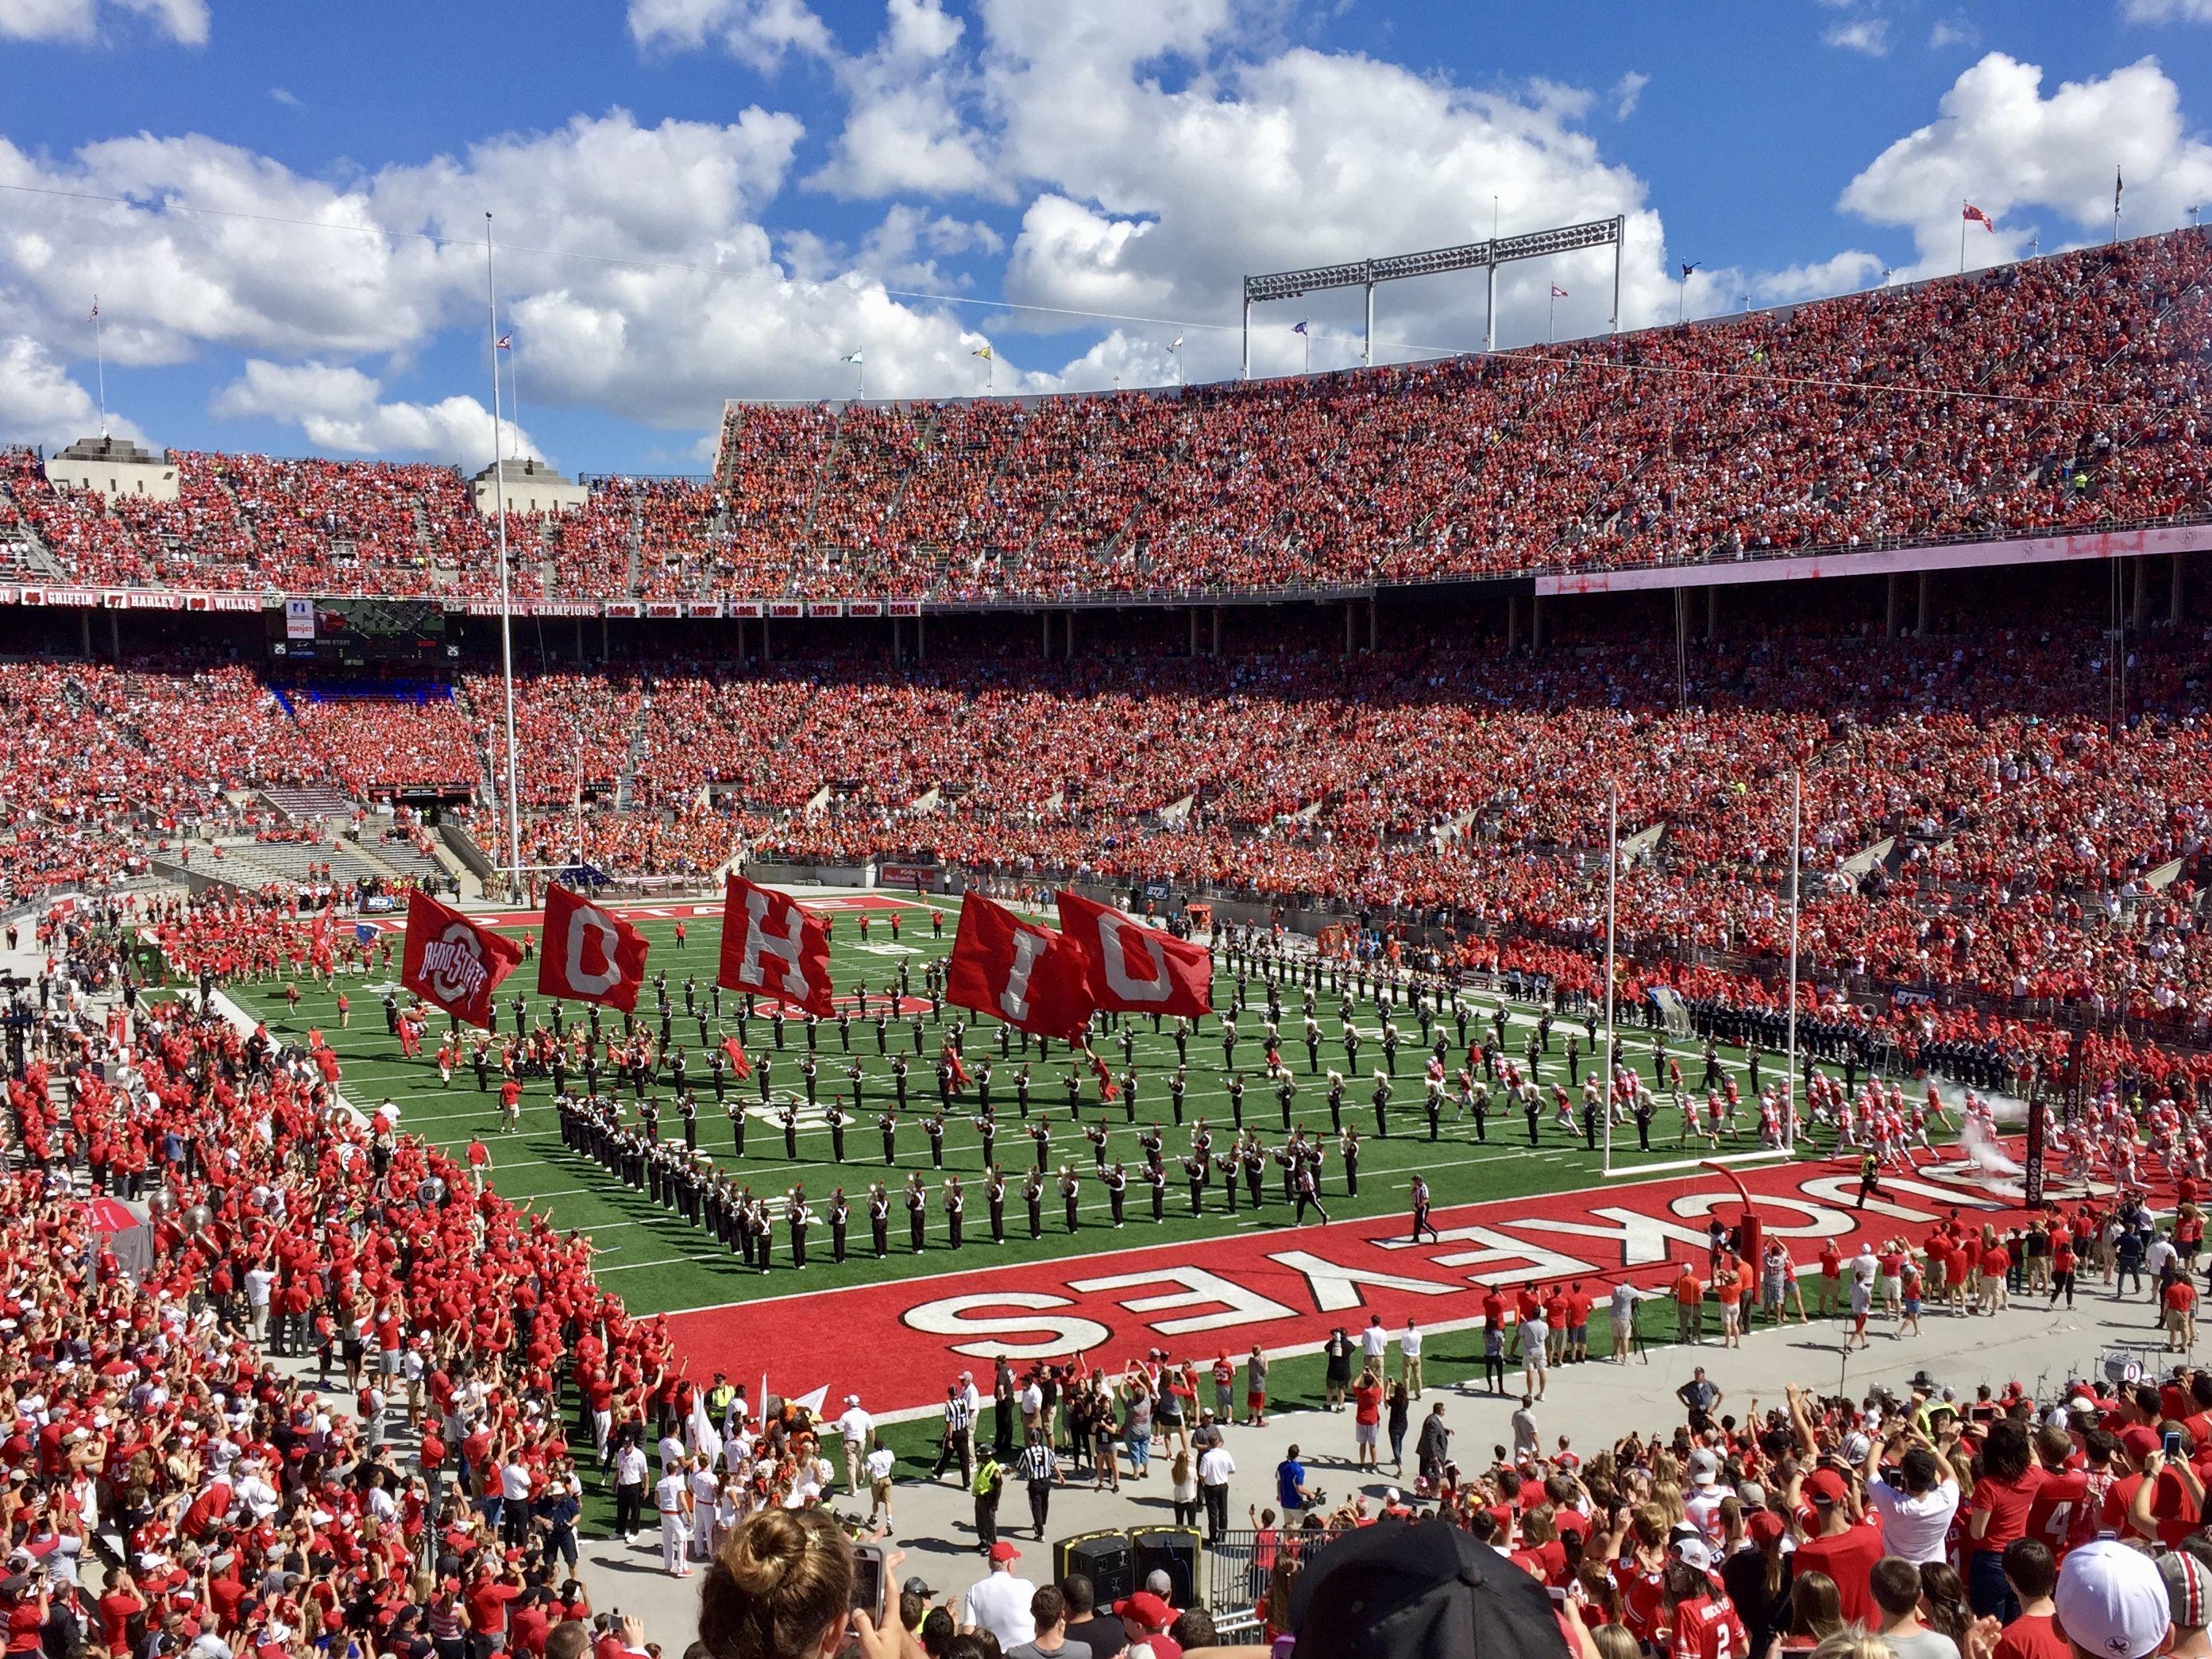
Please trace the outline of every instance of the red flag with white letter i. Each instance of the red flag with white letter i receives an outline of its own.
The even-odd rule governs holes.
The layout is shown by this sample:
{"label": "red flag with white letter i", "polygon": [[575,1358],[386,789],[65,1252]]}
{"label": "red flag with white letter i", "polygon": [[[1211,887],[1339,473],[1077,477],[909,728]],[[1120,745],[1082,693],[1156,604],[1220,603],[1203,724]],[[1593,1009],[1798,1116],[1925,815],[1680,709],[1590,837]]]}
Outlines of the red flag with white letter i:
{"label": "red flag with white letter i", "polygon": [[1021,1030],[1072,1042],[1079,1040],[1097,1003],[1090,986],[1085,959],[1056,929],[1022,919],[1007,908],[970,890],[964,896],[955,945],[948,967],[946,1000],[993,1016]]}

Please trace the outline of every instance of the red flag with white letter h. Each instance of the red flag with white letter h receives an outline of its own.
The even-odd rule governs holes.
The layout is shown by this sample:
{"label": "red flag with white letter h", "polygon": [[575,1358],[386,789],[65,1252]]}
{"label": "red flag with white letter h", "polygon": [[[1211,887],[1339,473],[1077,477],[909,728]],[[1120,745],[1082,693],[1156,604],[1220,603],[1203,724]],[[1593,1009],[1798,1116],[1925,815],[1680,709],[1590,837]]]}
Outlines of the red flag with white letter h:
{"label": "red flag with white letter h", "polygon": [[951,1004],[989,1014],[1025,1032],[1078,1042],[1096,1006],[1085,958],[1057,930],[1018,917],[1012,911],[970,890],[964,895],[955,944],[948,966],[945,998]]}
{"label": "red flag with white letter h", "polygon": [[633,1012],[643,982],[650,941],[634,927],[556,883],[547,890],[538,988],[540,995],[609,1005],[624,1012]]}
{"label": "red flag with white letter h", "polygon": [[1087,961],[1091,986],[1099,1006],[1110,1010],[1196,1017],[1212,1012],[1212,966],[1210,951],[1134,921],[1117,911],[1064,890],[1055,893],[1065,937]]}
{"label": "red flag with white letter h", "polygon": [[404,988],[459,1019],[481,1028],[489,1026],[493,997],[499,986],[521,958],[520,945],[472,921],[418,890],[410,893],[400,979]]}
{"label": "red flag with white letter h", "polygon": [[733,873],[726,878],[726,897],[717,981],[722,988],[767,996],[825,1018],[834,1017],[828,936],[825,926],[787,895],[767,889]]}

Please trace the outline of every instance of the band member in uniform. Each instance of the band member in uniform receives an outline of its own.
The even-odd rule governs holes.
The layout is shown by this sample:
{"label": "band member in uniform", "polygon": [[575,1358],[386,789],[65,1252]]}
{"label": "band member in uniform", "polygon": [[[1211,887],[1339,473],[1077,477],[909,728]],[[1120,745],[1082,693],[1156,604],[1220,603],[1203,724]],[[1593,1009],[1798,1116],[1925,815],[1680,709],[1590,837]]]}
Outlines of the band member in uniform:
{"label": "band member in uniform", "polygon": [[1079,1182],[1071,1168],[1063,1164],[1059,1177],[1059,1187],[1063,1203],[1066,1231],[1072,1234],[1079,1227]]}
{"label": "band member in uniform", "polygon": [[1023,1184],[1022,1192],[1026,1211],[1030,1236],[1033,1241],[1042,1237],[1042,1205],[1044,1182],[1042,1170],[1041,1166],[1030,1171]]}
{"label": "band member in uniform", "polygon": [[947,1219],[949,1242],[951,1248],[957,1250],[962,1246],[964,1211],[965,1194],[958,1176],[955,1174],[947,1177],[941,1200]]}
{"label": "band member in uniform", "polygon": [[879,1115],[878,1125],[882,1138],[884,1165],[890,1166],[895,1163],[896,1154],[895,1144],[897,1120],[896,1113],[888,1111]]}
{"label": "band member in uniform", "polygon": [[922,1187],[920,1172],[910,1172],[904,1197],[909,1215],[910,1247],[913,1253],[921,1254],[925,1247],[925,1221],[927,1197]]}
{"label": "band member in uniform", "polygon": [[1103,1176],[1109,1197],[1113,1226],[1118,1229],[1124,1224],[1125,1198],[1127,1179],[1123,1165],[1117,1162]]}
{"label": "band member in uniform", "polygon": [[944,1166],[945,1119],[941,1111],[925,1117],[922,1125],[929,1144],[933,1169],[942,1170]]}
{"label": "band member in uniform", "polygon": [[1360,1144],[1355,1131],[1346,1130],[1340,1139],[1340,1158],[1344,1166],[1347,1197],[1356,1197],[1358,1189],[1358,1167]]}
{"label": "band member in uniform", "polygon": [[842,1187],[834,1188],[827,1210],[827,1218],[831,1230],[834,1263],[842,1264],[847,1257],[847,1238],[849,1214],[849,1208]]}
{"label": "band member in uniform", "polygon": [[779,1115],[782,1127],[787,1161],[793,1162],[797,1160],[797,1133],[798,1111],[795,1101],[787,1101]]}
{"label": "band member in uniform", "polygon": [[993,1244],[1003,1244],[1005,1241],[1005,1182],[1002,1174],[994,1162],[989,1165],[985,1189]]}
{"label": "band member in uniform", "polygon": [[1194,1218],[1202,1213],[1203,1197],[1209,1173],[1208,1159],[1194,1152],[1182,1159],[1188,1186],[1190,1212]]}
{"label": "band member in uniform", "polygon": [[811,1212],[805,1205],[803,1188],[794,1187],[791,1193],[787,1214],[791,1237],[793,1266],[801,1269],[805,1266],[807,1231],[812,1220]]}
{"label": "band member in uniform", "polygon": [[881,1261],[887,1255],[888,1236],[888,1218],[890,1202],[884,1183],[877,1182],[871,1187],[868,1198],[868,1213],[874,1256]]}

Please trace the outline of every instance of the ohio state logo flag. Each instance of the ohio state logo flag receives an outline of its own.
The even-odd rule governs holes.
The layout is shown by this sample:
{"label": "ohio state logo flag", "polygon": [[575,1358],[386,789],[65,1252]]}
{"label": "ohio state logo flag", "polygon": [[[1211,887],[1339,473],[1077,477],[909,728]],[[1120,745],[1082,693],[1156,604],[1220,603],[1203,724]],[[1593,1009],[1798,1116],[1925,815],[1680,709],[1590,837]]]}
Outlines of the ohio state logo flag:
{"label": "ohio state logo flag", "polygon": [[945,999],[955,1005],[991,1015],[1020,1030],[1073,1042],[1079,1038],[1096,1006],[1084,957],[1057,930],[1019,918],[1012,911],[970,890],[965,894],[946,981]]}
{"label": "ohio state logo flag", "polygon": [[548,889],[538,990],[543,995],[608,1005],[625,1012],[634,1012],[643,979],[650,942],[635,927],[556,884]]}
{"label": "ohio state logo flag", "polygon": [[520,946],[418,891],[410,894],[400,981],[404,988],[465,1023],[488,1028],[494,993],[522,957]]}
{"label": "ohio state logo flag", "polygon": [[1212,966],[1210,951],[1134,921],[1121,913],[1065,890],[1055,894],[1065,938],[1086,960],[1090,985],[1099,1006],[1109,1010],[1195,1017],[1212,1012]]}
{"label": "ohio state logo flag", "polygon": [[767,996],[825,1018],[835,1017],[828,937],[825,926],[788,896],[732,874],[726,878],[726,896],[717,980],[722,988]]}

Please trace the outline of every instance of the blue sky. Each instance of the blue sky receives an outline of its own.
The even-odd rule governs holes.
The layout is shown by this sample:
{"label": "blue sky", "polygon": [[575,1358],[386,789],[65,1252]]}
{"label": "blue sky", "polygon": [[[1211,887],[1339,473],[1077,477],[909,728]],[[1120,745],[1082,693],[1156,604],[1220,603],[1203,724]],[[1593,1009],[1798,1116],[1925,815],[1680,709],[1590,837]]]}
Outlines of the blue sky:
{"label": "blue sky", "polygon": [[[1967,239],[1975,264],[2103,238],[2115,165],[2126,168],[2125,232],[2166,228],[2212,195],[2212,150],[2203,137],[2212,0],[2102,0],[1964,7],[1902,0],[1544,7],[1278,0],[631,0],[596,5],[283,7],[246,0],[0,0],[0,437],[64,441],[94,421],[91,295],[100,292],[112,420],[158,444],[480,462],[490,441],[483,319],[482,212],[493,210],[526,442],[570,470],[700,471],[721,398],[851,395],[933,396],[1213,379],[1237,371],[1237,281],[1242,271],[1437,245],[1510,230],[1626,213],[1629,323],[1834,292],[1956,268],[1962,198],[1997,219]],[[1501,281],[1500,343],[1603,328],[1611,264],[1593,255],[1514,269]],[[1448,277],[1383,290],[1381,356],[1468,348],[1481,340],[1480,282]],[[1254,343],[1261,374],[1358,361],[1357,295],[1267,308]]]}

